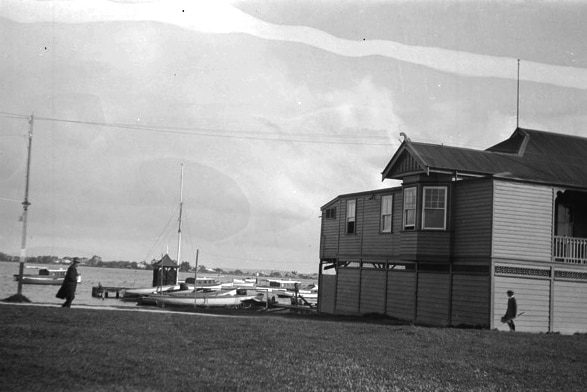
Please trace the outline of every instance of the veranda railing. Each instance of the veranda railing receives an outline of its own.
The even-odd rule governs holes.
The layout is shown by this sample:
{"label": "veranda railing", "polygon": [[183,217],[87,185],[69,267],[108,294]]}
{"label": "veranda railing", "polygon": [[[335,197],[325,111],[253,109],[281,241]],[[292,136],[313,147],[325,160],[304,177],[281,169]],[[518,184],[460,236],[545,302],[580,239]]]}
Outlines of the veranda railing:
{"label": "veranda railing", "polygon": [[554,237],[553,252],[553,259],[556,261],[573,264],[587,264],[587,238],[580,238],[556,236]]}

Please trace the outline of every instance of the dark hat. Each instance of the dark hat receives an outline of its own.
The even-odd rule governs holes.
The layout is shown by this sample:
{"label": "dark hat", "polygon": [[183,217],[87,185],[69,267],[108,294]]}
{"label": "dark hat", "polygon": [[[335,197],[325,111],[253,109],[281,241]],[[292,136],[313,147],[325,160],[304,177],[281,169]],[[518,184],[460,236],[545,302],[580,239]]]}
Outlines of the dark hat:
{"label": "dark hat", "polygon": [[78,257],[74,257],[72,261],[74,263],[80,263],[80,259]]}
{"label": "dark hat", "polygon": [[514,293],[514,291],[510,290],[508,290],[507,293],[509,295],[513,295]]}

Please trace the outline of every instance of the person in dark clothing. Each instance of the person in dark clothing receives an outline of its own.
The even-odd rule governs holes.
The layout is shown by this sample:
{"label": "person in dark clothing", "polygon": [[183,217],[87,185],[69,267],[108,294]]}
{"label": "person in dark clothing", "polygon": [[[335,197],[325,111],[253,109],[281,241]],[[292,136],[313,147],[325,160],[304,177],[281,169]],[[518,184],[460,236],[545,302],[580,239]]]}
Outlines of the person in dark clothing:
{"label": "person in dark clothing", "polygon": [[56,296],[57,298],[66,299],[62,306],[67,308],[71,307],[72,302],[75,297],[75,292],[77,287],[77,283],[79,274],[77,268],[80,262],[79,258],[75,257],[72,261],[72,263],[68,269],[65,276],[62,284]]}
{"label": "person in dark clothing", "polygon": [[507,323],[511,332],[515,331],[515,325],[514,320],[517,314],[517,303],[512,290],[508,290],[507,293],[508,297],[508,301],[507,308],[505,315],[501,319],[502,323]]}

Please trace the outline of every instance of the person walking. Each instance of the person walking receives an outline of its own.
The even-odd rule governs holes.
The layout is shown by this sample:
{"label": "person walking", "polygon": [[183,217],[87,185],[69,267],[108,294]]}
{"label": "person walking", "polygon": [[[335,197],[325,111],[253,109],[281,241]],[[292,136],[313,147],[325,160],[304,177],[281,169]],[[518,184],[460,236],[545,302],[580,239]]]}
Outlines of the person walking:
{"label": "person walking", "polygon": [[79,274],[77,270],[77,267],[80,262],[79,258],[75,257],[72,262],[67,271],[62,284],[56,296],[58,298],[62,299],[66,299],[62,306],[63,307],[70,308],[75,296]]}
{"label": "person walking", "polygon": [[510,331],[515,332],[515,325],[514,320],[517,314],[517,304],[516,299],[514,296],[514,291],[508,289],[507,293],[508,299],[507,309],[505,315],[501,319],[502,323],[507,323]]}

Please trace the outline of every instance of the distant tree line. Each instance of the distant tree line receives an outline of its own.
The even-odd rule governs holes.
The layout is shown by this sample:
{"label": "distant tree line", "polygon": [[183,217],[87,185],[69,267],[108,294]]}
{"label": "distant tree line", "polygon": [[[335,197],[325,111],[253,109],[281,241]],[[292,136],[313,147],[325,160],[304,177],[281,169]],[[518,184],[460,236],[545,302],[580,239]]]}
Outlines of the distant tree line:
{"label": "distant tree line", "polygon": [[[291,271],[287,272],[281,271],[272,271],[268,272],[264,271],[254,272],[249,271],[244,272],[239,269],[233,270],[218,268],[209,268],[203,265],[198,265],[198,274],[210,274],[243,275],[247,276],[256,275],[264,277],[281,278],[310,279],[316,279],[317,274],[300,274],[296,271]],[[160,260],[153,259],[150,263],[130,261],[103,261],[100,256],[95,255],[90,258],[82,258],[82,264],[92,267],[128,269],[143,269],[152,270],[154,264]],[[74,256],[60,258],[56,256],[27,256],[26,262],[33,264],[50,264],[69,263]],[[9,262],[20,262],[20,256],[13,256],[0,252],[0,261]],[[184,261],[179,264],[179,272],[194,272],[194,268],[188,262]]]}

